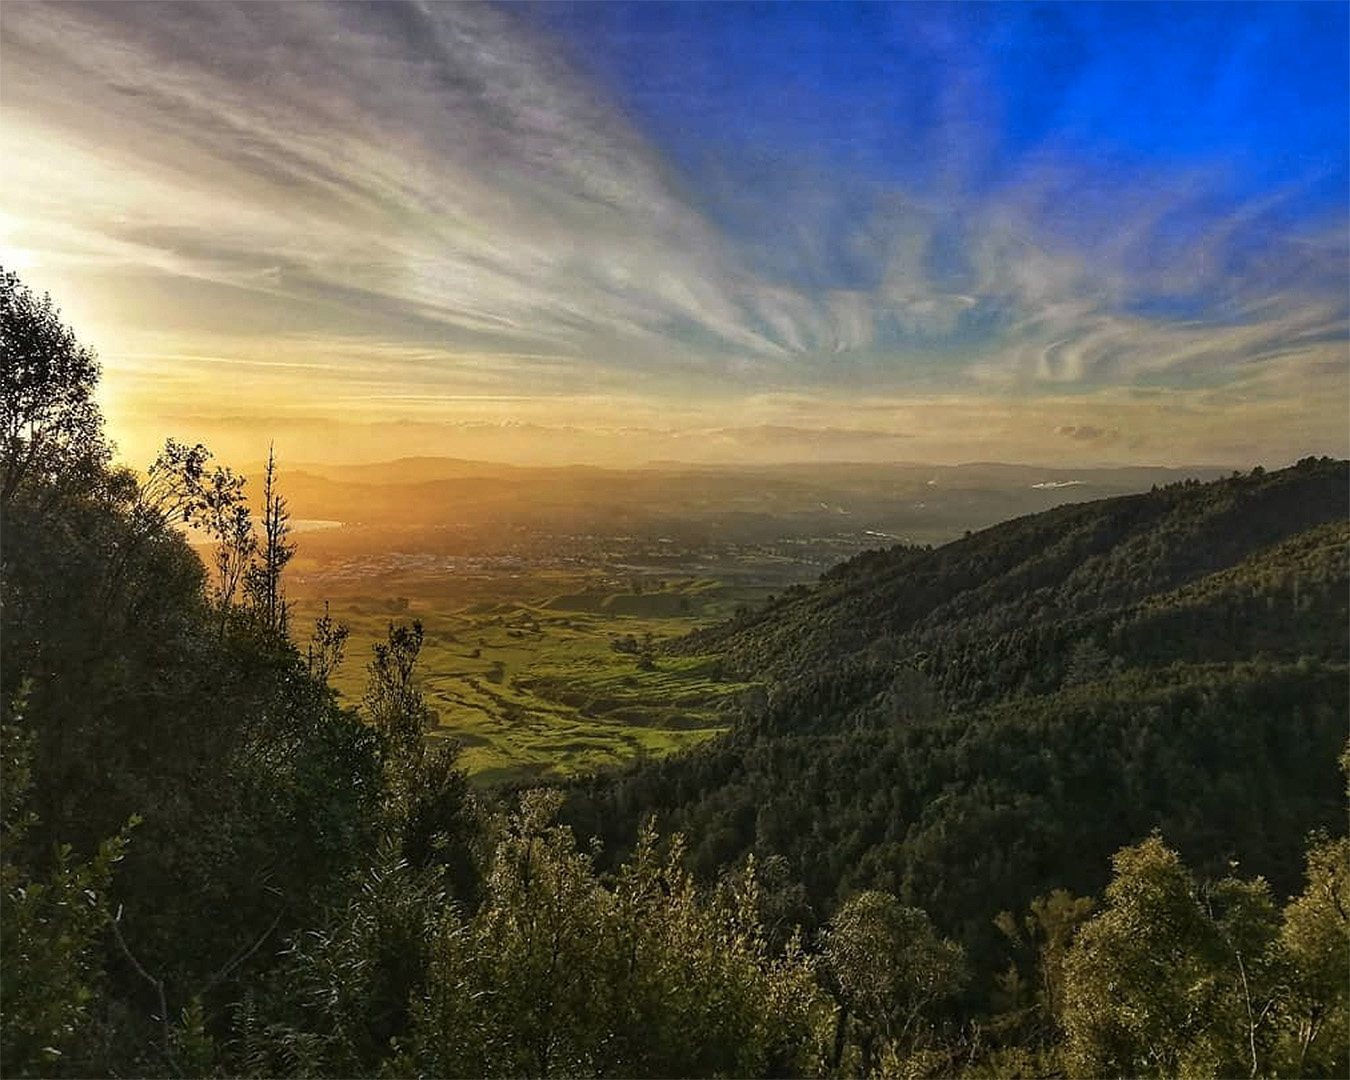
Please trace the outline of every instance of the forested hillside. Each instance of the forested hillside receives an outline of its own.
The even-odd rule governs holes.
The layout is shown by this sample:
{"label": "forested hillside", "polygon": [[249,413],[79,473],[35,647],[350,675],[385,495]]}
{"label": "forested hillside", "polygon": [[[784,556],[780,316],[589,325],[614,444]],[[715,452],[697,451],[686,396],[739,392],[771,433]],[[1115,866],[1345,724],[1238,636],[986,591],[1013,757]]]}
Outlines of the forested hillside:
{"label": "forested hillside", "polygon": [[1001,910],[1024,910],[1057,887],[1092,895],[1107,885],[1114,851],[1159,830],[1205,877],[1260,873],[1280,894],[1296,890],[1308,831],[1345,828],[1344,786],[1335,761],[1346,739],[1350,556],[1350,473],[1345,462],[1308,459],[1291,468],[1057,509],[1003,524],[935,550],[903,547],[862,555],[768,608],[673,643],[676,650],[717,651],[739,678],[766,681],[765,701],[726,739],[676,759],[646,763],[575,788],[567,815],[581,833],[596,832],[616,855],[629,846],[633,822],[648,816],[691,837],[695,868],[704,874],[750,854],[777,868],[785,885],[779,900],[793,921],[822,924],[857,889],[882,888],[933,914],[940,929],[964,944],[987,989],[1007,960],[1007,937],[995,924]]}
{"label": "forested hillside", "polygon": [[[1220,571],[1230,571],[1245,579],[1273,573],[1291,590],[1307,577],[1310,588],[1299,603],[1312,603],[1327,591],[1318,583],[1335,563],[1335,536],[1327,535],[1302,556],[1297,550],[1276,554],[1268,549],[1316,526],[1344,522],[1350,514],[1350,467],[1344,462],[1308,459],[1291,469],[1269,474],[1260,471],[1212,484],[1182,483],[1143,494],[1058,508],[1005,523],[936,549],[899,547],[856,557],[827,574],[818,589],[798,592],[757,615],[694,635],[684,643],[689,651],[718,651],[743,675],[779,681],[819,669],[867,650],[906,660],[923,652],[953,705],[995,700],[1021,690],[1020,681],[1034,665],[1039,679],[1063,650],[1033,636],[1053,627],[1068,644],[1107,636],[1122,612]],[[1026,657],[1025,667],[971,670],[970,644],[1006,658]],[[1283,621],[1293,629],[1301,620],[1287,616]]]}
{"label": "forested hillside", "polygon": [[[769,685],[725,738],[703,750],[553,791],[474,793],[449,741],[427,739],[434,718],[421,689],[422,624],[393,624],[373,652],[360,709],[342,708],[327,680],[343,657],[347,631],[326,615],[297,628],[284,583],[296,541],[271,462],[256,497],[203,447],[170,442],[144,477],[114,465],[95,400],[99,366],[51,305],[0,270],[0,745],[5,781],[0,836],[0,1070],[7,1076],[1341,1076],[1350,1066],[1350,873],[1345,821],[1347,490],[1345,463],[1310,461],[1285,471],[1051,511],[940,548],[869,554],[764,611],[681,643]],[[209,538],[205,565],[183,538],[184,525]]]}
{"label": "forested hillside", "polygon": [[[997,526],[937,549],[899,547],[860,556],[766,609],[672,643],[671,649],[719,653],[738,677],[768,682],[767,701],[726,741],[686,757],[602,778],[574,801],[578,820],[619,841],[632,817],[647,808],[701,839],[695,850],[708,869],[748,851],[788,856],[821,906],[861,881],[882,882],[955,915],[958,894],[922,866],[935,828],[950,843],[959,833],[986,834],[990,857],[1019,868],[1024,890],[1044,889],[1049,874],[1081,888],[1100,881],[1115,847],[1159,824],[1209,867],[1240,853],[1284,885],[1294,880],[1303,832],[1342,821],[1335,757],[1345,737],[1350,563],[1350,466],[1311,458],[1292,468],[1055,509]],[[961,857],[973,918],[992,895],[1014,900],[1006,874],[995,885]],[[1050,849],[1035,838],[1058,836]]]}

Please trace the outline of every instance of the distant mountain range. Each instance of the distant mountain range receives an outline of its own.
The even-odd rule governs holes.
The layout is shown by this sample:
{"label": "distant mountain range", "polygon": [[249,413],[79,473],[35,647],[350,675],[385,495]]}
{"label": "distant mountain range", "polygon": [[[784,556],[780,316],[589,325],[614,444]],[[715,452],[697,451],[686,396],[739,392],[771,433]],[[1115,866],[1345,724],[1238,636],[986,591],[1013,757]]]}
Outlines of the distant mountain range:
{"label": "distant mountain range", "polygon": [[1064,470],[990,463],[944,466],[920,464],[807,464],[758,467],[708,467],[664,463],[638,469],[604,469],[586,466],[529,467],[441,458],[408,458],[381,464],[337,466],[281,463],[280,480],[296,519],[340,521],[352,526],[510,528],[518,527],[565,532],[627,532],[744,543],[845,532],[936,543],[1001,520],[1075,501],[1139,491],[1185,479],[1211,480],[1228,473],[1216,467],[1177,469],[1143,467]]}

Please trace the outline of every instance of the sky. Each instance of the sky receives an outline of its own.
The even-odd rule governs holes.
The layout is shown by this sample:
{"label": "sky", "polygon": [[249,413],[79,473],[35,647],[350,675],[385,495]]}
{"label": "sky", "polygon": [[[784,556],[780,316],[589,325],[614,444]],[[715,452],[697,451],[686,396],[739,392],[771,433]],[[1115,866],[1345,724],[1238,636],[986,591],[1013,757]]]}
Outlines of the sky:
{"label": "sky", "polygon": [[282,459],[345,462],[430,454],[536,463],[880,461],[1281,465],[1310,453],[1350,456],[1350,4],[604,3],[6,3],[0,18],[0,262],[53,299],[103,363],[102,404],[125,460],[146,463],[166,436],[205,442],[223,458],[258,460],[272,441]]}

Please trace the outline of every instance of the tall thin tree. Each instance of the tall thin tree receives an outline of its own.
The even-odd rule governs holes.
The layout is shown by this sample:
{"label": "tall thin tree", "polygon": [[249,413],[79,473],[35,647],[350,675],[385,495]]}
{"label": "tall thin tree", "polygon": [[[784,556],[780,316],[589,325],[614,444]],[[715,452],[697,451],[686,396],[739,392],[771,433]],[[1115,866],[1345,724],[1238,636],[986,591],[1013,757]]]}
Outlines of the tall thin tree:
{"label": "tall thin tree", "polygon": [[261,561],[250,568],[246,584],[247,591],[260,624],[267,632],[284,637],[288,629],[289,606],[285,600],[282,573],[296,551],[295,544],[289,541],[291,530],[288,502],[277,490],[274,447],[269,445],[269,456],[264,479]]}

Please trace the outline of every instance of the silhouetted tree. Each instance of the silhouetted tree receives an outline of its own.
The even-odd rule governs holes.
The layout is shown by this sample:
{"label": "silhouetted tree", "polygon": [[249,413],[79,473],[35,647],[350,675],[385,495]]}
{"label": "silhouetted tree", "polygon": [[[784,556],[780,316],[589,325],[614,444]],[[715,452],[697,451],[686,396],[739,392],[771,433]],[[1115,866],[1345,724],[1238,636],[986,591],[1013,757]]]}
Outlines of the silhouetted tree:
{"label": "silhouetted tree", "polygon": [[102,417],[93,397],[100,371],[94,352],[78,342],[49,296],[37,297],[16,275],[0,266],[0,514],[7,510],[23,485],[37,482],[62,489],[99,480],[112,452],[102,433]]}
{"label": "silhouetted tree", "polygon": [[331,618],[329,602],[325,600],[323,614],[317,618],[306,653],[308,667],[311,675],[320,682],[326,682],[343,660],[349,633],[349,627]]}
{"label": "silhouetted tree", "polygon": [[269,447],[269,456],[264,479],[261,554],[261,561],[250,566],[245,575],[245,586],[253,606],[254,613],[264,631],[278,638],[285,638],[288,629],[289,606],[286,602],[282,580],[283,571],[294,555],[296,547],[289,539],[291,528],[287,502],[277,489],[274,450]]}
{"label": "silhouetted tree", "polygon": [[136,512],[148,527],[180,524],[206,534],[216,544],[213,557],[216,573],[213,599],[218,607],[222,634],[240,584],[245,582],[258,547],[251,516],[244,492],[245,478],[222,466],[207,469],[212,455],[201,443],[190,446],[168,438],[141,486]]}

